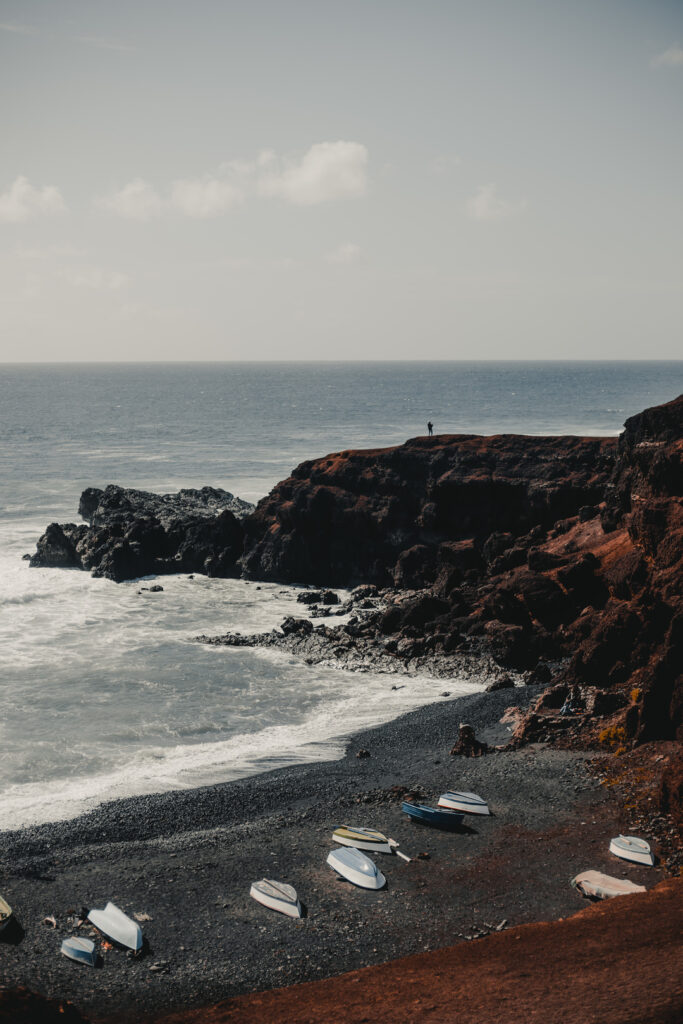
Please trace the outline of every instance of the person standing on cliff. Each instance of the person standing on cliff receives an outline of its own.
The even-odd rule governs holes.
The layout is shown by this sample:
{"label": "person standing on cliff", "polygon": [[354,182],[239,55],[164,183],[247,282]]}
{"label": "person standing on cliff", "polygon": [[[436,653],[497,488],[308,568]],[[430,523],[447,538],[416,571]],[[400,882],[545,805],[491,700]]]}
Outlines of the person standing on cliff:
{"label": "person standing on cliff", "polygon": [[430,437],[433,436],[433,423],[430,421],[428,421],[427,426],[428,430],[428,434]]}

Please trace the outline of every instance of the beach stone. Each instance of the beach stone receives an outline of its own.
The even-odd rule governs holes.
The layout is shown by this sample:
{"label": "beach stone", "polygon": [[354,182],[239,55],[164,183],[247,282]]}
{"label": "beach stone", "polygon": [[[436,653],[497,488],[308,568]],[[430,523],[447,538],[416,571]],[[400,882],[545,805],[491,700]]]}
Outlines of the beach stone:
{"label": "beach stone", "polygon": [[458,740],[450,751],[451,756],[455,756],[459,755],[469,757],[477,757],[487,753],[489,749],[487,744],[477,740],[472,725],[460,723]]}

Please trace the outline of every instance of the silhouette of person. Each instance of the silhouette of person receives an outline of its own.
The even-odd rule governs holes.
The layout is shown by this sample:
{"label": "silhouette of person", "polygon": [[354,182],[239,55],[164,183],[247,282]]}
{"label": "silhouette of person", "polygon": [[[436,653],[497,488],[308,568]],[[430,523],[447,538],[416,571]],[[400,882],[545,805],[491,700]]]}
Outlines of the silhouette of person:
{"label": "silhouette of person", "polygon": [[428,432],[429,437],[433,436],[433,424],[430,420],[427,424]]}

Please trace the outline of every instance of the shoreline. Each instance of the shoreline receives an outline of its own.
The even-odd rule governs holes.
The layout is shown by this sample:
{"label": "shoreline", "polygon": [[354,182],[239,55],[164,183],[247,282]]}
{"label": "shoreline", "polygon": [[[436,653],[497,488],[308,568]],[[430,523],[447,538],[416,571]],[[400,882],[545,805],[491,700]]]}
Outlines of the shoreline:
{"label": "shoreline", "polygon": [[[25,934],[17,944],[3,943],[6,986],[26,985],[44,995],[70,999],[95,1020],[137,1021],[176,1010],[207,1005],[232,996],[317,979],[461,941],[516,924],[567,916],[585,905],[567,880],[588,866],[655,885],[662,871],[629,865],[627,871],[607,853],[609,839],[618,829],[619,809],[607,790],[585,772],[586,755],[537,746],[465,760],[448,756],[462,720],[470,723],[481,740],[503,743],[510,732],[499,720],[507,706],[532,702],[541,686],[470,695],[422,707],[383,725],[350,736],[342,760],[287,767],[212,786],[114,801],[76,819],[4,833],[0,865],[3,889]],[[110,898],[127,912],[150,915],[143,928],[148,947],[140,960],[129,960],[120,949],[105,953],[101,971],[81,970],[58,954],[61,940],[69,934],[88,935],[90,929],[74,925],[82,907],[101,906]],[[325,863],[333,829],[343,823],[375,826],[397,839],[408,855],[429,854],[406,865],[395,857],[377,856],[389,884],[384,892],[369,894],[338,880]],[[407,823],[399,805],[406,791],[431,802],[446,788],[471,788],[489,799],[494,816],[471,822],[458,834],[443,833]],[[248,898],[250,882],[265,875],[295,884],[308,915],[296,923],[269,912]],[[56,930],[41,922],[51,913],[57,920]],[[357,758],[361,745],[371,756]]]}

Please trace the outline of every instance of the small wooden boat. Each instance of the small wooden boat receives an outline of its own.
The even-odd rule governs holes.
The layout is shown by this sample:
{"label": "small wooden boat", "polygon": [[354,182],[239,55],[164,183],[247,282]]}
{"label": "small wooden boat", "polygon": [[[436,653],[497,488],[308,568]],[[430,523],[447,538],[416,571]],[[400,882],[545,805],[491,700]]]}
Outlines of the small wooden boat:
{"label": "small wooden boat", "polygon": [[572,885],[585,896],[596,899],[605,899],[613,897],[646,891],[645,887],[624,879],[618,879],[596,871],[586,871],[575,876],[571,881]]}
{"label": "small wooden boat", "polygon": [[61,947],[62,954],[74,961],[94,967],[96,965],[97,955],[95,944],[92,940],[81,937],[74,936],[63,940]]}
{"label": "small wooden boat", "polygon": [[99,931],[120,945],[127,947],[137,952],[141,949],[143,940],[142,931],[139,924],[131,919],[112,902],[108,902],[103,910],[91,910],[88,914],[88,918]]}
{"label": "small wooden boat", "polygon": [[341,845],[376,852],[392,853],[394,848],[398,844],[394,841],[389,839],[379,831],[365,828],[360,828],[344,825],[334,831],[332,836],[333,840]]}
{"label": "small wooden boat", "polygon": [[5,899],[0,896],[0,931],[2,931],[9,923],[13,915],[12,909]]}
{"label": "small wooden boat", "polygon": [[645,840],[635,837],[619,835],[618,837],[612,839],[610,843],[610,852],[623,859],[649,866],[654,865],[654,858],[651,852],[649,844]]}
{"label": "small wooden boat", "polygon": [[489,815],[490,811],[486,802],[481,797],[474,793],[470,792],[449,791],[440,796],[438,802],[439,807],[460,811],[464,813],[480,815]]}
{"label": "small wooden boat", "polygon": [[464,815],[460,812],[449,809],[435,808],[422,804],[416,804],[408,802],[402,802],[402,811],[412,819],[421,823],[444,829],[454,829],[461,825]]}
{"label": "small wooden boat", "polygon": [[360,887],[375,890],[381,889],[386,883],[386,879],[371,859],[359,850],[355,848],[342,847],[332,850],[327,858],[327,864],[345,879]]}
{"label": "small wooden boat", "polygon": [[392,853],[409,863],[410,858],[398,850],[399,845],[396,840],[389,838],[379,831],[365,828],[344,825],[334,831],[332,837],[334,841],[341,845],[374,852]]}
{"label": "small wooden boat", "polygon": [[250,895],[262,905],[291,917],[300,918],[302,914],[302,909],[295,889],[287,884],[265,878],[251,884]]}

